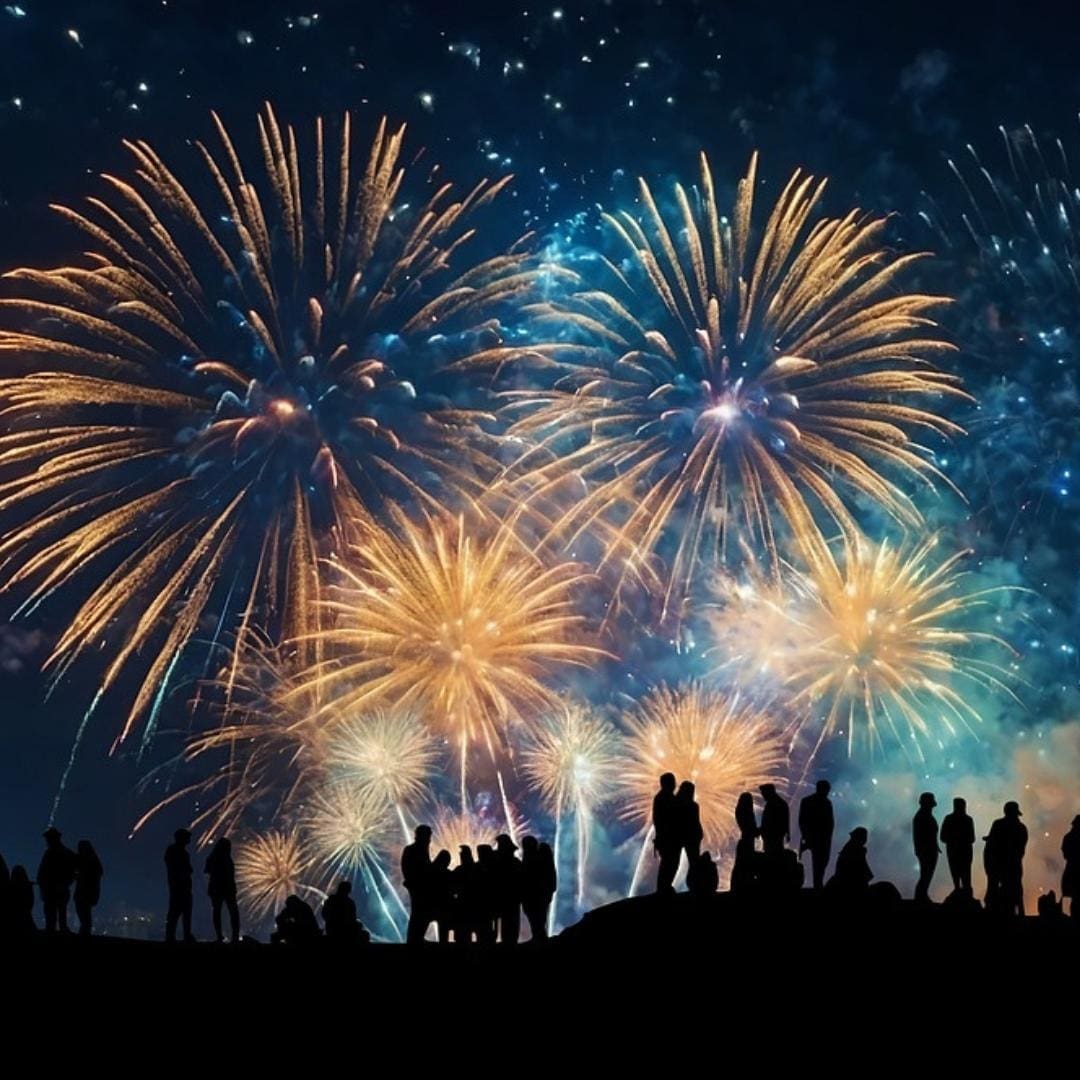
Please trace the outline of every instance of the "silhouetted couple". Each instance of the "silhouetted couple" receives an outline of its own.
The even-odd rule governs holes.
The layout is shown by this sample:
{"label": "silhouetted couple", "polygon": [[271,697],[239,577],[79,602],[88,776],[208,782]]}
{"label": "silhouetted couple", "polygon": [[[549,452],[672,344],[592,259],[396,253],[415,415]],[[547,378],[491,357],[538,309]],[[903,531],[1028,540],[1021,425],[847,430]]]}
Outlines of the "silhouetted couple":
{"label": "silhouetted couple", "polygon": [[401,861],[402,878],[410,897],[410,915],[406,939],[409,944],[422,944],[432,923],[436,924],[440,943],[448,943],[452,932],[456,944],[500,942],[511,946],[519,941],[522,911],[528,920],[533,941],[546,939],[548,914],[557,886],[555,862],[550,846],[530,836],[523,839],[523,860],[517,857],[518,846],[508,834],[497,836],[494,845],[478,844],[475,859],[471,848],[464,844],[459,851],[459,866],[451,870],[451,854],[444,849],[431,859],[431,828],[422,824],[415,829],[414,841],[403,849]]}
{"label": "silhouetted couple", "polygon": [[[100,898],[103,870],[102,865],[92,845],[86,839],[79,842],[77,852],[73,852],[62,843],[62,834],[53,826],[44,833],[46,848],[39,865],[37,879],[44,910],[46,931],[50,933],[68,933],[67,910],[73,884],[76,911],[80,924],[80,935],[87,936],[92,933],[92,913]],[[32,925],[32,891],[30,897],[30,920]]]}
{"label": "silhouetted couple", "polygon": [[682,856],[685,851],[688,863],[688,874],[694,873],[700,860],[703,837],[699,804],[694,800],[695,788],[693,782],[685,781],[676,788],[677,779],[673,773],[664,773],[659,779],[659,789],[654,797],[652,812],[654,850],[659,862],[657,877],[657,892],[663,894],[672,892]]}
{"label": "silhouetted couple", "polygon": [[[745,896],[762,886],[768,891],[786,891],[801,887],[802,871],[794,852],[785,846],[790,839],[790,813],[788,803],[778,794],[774,784],[763,784],[759,789],[763,802],[760,825],[757,820],[752,792],[743,792],[736,801],[735,818],[739,834],[731,877],[732,893]],[[759,836],[762,841],[762,852],[757,852],[756,841]]]}

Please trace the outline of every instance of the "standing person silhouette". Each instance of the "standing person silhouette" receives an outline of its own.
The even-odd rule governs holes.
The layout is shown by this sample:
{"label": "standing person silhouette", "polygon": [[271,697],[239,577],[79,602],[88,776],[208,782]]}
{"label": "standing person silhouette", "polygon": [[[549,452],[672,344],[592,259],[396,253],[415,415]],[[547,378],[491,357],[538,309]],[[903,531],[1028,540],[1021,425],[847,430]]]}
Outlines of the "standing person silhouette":
{"label": "standing person silhouette", "polygon": [[1062,898],[1070,898],[1070,916],[1076,918],[1078,914],[1077,907],[1077,898],[1080,893],[1080,814],[1073,818],[1071,827],[1062,840],[1061,849],[1065,862],[1061,885]]}
{"label": "standing person silhouette", "polygon": [[76,866],[76,879],[74,891],[74,902],[76,913],[80,923],[79,932],[80,936],[89,936],[92,932],[92,913],[100,898],[103,867],[91,843],[87,840],[80,840],[77,845]]}
{"label": "standing person silhouette", "polygon": [[166,924],[166,942],[175,942],[177,923],[182,923],[184,941],[191,944],[194,940],[191,929],[193,899],[192,888],[193,869],[187,848],[192,834],[184,827],[174,832],[174,841],[166,850],[164,858],[166,868],[169,900]]}
{"label": "standing person silhouette", "polygon": [[811,858],[813,889],[818,890],[823,888],[825,875],[831,854],[831,843],[835,825],[833,808],[829,795],[831,788],[829,780],[817,780],[814,792],[804,797],[800,802],[798,820],[800,835],[800,853],[809,850]]}
{"label": "standing person silhouette", "polygon": [[754,807],[752,793],[743,791],[738,798],[735,811],[735,820],[740,833],[740,838],[737,842],[734,863],[731,874],[730,889],[734,895],[747,895],[754,885],[756,878],[756,839],[759,833]]}
{"label": "standing person silhouette", "polygon": [[522,909],[529,926],[531,940],[536,941],[544,940],[548,937],[547,928],[547,916],[551,898],[549,891],[548,869],[541,855],[539,842],[536,837],[529,835],[522,839]]}
{"label": "standing person silhouette", "polygon": [[478,934],[479,917],[477,909],[478,900],[477,889],[477,868],[472,850],[468,845],[460,845],[459,850],[459,865],[451,871],[451,882],[455,916],[454,935],[455,944],[472,944],[474,934]]}
{"label": "standing person silhouette", "polygon": [[496,875],[495,890],[500,943],[504,945],[517,945],[520,934],[522,887],[522,864],[516,856],[517,846],[510,836],[503,834],[496,837],[495,846],[494,870]]}
{"label": "standing person silhouette", "polygon": [[938,824],[933,814],[933,809],[937,806],[933,793],[925,792],[919,796],[919,807],[912,820],[912,836],[914,851],[920,867],[920,873],[914,895],[915,900],[922,903],[929,903],[929,890],[936,868],[940,852],[938,844]]}
{"label": "standing person silhouette", "polygon": [[940,832],[940,840],[944,845],[955,892],[970,894],[972,890],[971,875],[975,837],[975,829],[973,820],[966,812],[966,799],[957,797],[953,801],[953,811],[943,819]]}
{"label": "standing person silhouette", "polygon": [[438,942],[445,945],[450,942],[454,916],[453,905],[453,880],[450,866],[452,859],[450,852],[444,849],[438,852],[430,867],[430,900],[432,913],[437,927]]}
{"label": "standing person silhouette", "polygon": [[695,800],[695,785],[689,781],[682,781],[676,795],[677,817],[682,846],[687,858],[688,872],[688,879],[698,865],[703,839],[703,831],[700,815],[700,806]]}
{"label": "standing person silhouette", "polygon": [[676,776],[672,773],[664,773],[659,779],[659,790],[654,797],[652,811],[654,850],[659,859],[657,879],[657,893],[672,893],[684,841],[680,835],[678,809],[676,802]]}
{"label": "standing person silhouette", "polygon": [[224,940],[222,925],[222,907],[227,908],[229,915],[231,943],[236,944],[240,939],[240,919],[237,901],[237,889],[234,864],[231,855],[231,840],[222,836],[215,844],[205,862],[204,870],[208,877],[208,892],[212,907],[213,925],[217,942],[221,944]]}
{"label": "standing person silhouette", "polygon": [[776,791],[775,784],[763,784],[759,789],[764,801],[760,828],[765,856],[771,859],[778,859],[782,856],[786,843],[790,838],[790,816],[788,804]]}
{"label": "standing person silhouette", "polygon": [[986,861],[993,875],[993,890],[988,884],[988,895],[993,894],[993,906],[1005,914],[1024,915],[1022,876],[1028,833],[1020,819],[1022,815],[1017,802],[1011,801],[1004,804],[1003,817],[995,820],[986,839]]}
{"label": "standing person silhouette", "polygon": [[50,826],[43,835],[46,843],[46,849],[39,865],[37,880],[44,908],[46,932],[51,933],[68,933],[67,908],[70,898],[70,891],[76,875],[76,854],[62,844],[60,830]]}
{"label": "standing person silhouette", "polygon": [[422,824],[415,828],[414,841],[403,849],[401,860],[401,869],[404,885],[410,895],[410,914],[407,933],[407,943],[414,945],[422,944],[434,916],[431,905],[430,888],[431,863],[430,848],[432,833],[430,826]]}
{"label": "standing person silhouette", "polygon": [[494,850],[490,844],[478,844],[476,853],[477,863],[475,871],[476,895],[477,940],[479,944],[492,945],[496,942],[496,922],[498,915],[498,897],[497,893],[498,871]]}

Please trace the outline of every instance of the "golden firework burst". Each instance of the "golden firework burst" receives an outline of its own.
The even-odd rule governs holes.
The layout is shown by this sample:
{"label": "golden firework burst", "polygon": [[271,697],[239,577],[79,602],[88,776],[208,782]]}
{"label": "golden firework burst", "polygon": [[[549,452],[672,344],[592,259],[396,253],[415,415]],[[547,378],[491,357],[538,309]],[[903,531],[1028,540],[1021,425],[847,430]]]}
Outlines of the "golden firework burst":
{"label": "golden firework burst", "polygon": [[257,921],[269,919],[282,908],[288,896],[309,891],[304,880],[311,867],[311,859],[301,838],[296,832],[273,830],[266,833],[250,837],[239,843],[235,858],[236,875],[239,895],[246,908]]}
{"label": "golden firework burst", "polygon": [[640,181],[641,221],[627,213],[605,217],[625,256],[624,270],[604,260],[617,279],[610,293],[590,288],[530,307],[537,326],[557,332],[569,324],[589,336],[590,342],[534,350],[545,371],[559,374],[553,386],[509,392],[519,417],[510,431],[532,442],[512,476],[540,507],[572,477],[583,477],[591,488],[566,511],[552,510],[556,536],[573,545],[602,525],[605,561],[619,565],[623,574],[650,574],[655,555],[667,560],[665,610],[679,604],[702,558],[724,559],[730,534],[762,545],[775,560],[781,531],[812,560],[822,555],[822,518],[853,534],[852,500],[867,497],[904,523],[920,521],[915,504],[896,479],[941,477],[909,435],[915,429],[943,436],[959,431],[937,408],[948,398],[962,395],[956,377],[934,369],[928,361],[953,348],[934,336],[932,313],[942,298],[898,290],[903,274],[917,255],[895,257],[882,245],[886,221],[853,211],[841,219],[811,220],[825,183],[798,172],[788,182],[759,232],[752,227],[757,171],[756,154],[740,184],[731,221],[721,215],[707,158],[701,157],[701,188],[692,194],[676,184],[677,212],[662,214],[648,184]]}
{"label": "golden firework burst", "polygon": [[502,344],[493,315],[501,303],[529,292],[534,278],[519,249],[472,265],[455,279],[448,270],[473,231],[470,216],[499,193],[507,179],[481,182],[459,199],[434,175],[412,211],[397,204],[407,175],[399,160],[404,132],[381,122],[366,158],[356,147],[347,113],[335,141],[317,120],[310,155],[302,154],[298,134],[267,106],[257,122],[261,155],[247,165],[216,115],[220,151],[197,142],[203,176],[189,185],[144,141],[126,143],[136,165],[132,178],[103,175],[105,193],[82,210],[54,207],[88,243],[87,265],[10,271],[0,341],[8,376],[0,380],[1,509],[9,525],[0,543],[4,586],[21,591],[29,608],[66,586],[82,596],[48,663],[59,677],[83,654],[103,652],[109,659],[95,703],[130,665],[141,664],[144,676],[117,739],[124,740],[141,721],[149,738],[178,660],[212,610],[241,647],[254,624],[269,628],[277,641],[316,629],[319,539],[338,532],[344,512],[365,521],[390,498],[440,507],[458,492],[477,492],[491,467],[476,414],[434,394],[442,364],[423,343],[439,333],[445,351],[500,361],[513,352]]}
{"label": "golden firework burst", "polygon": [[464,518],[426,517],[418,523],[396,513],[396,531],[368,535],[350,563],[338,566],[343,582],[328,601],[329,625],[318,639],[327,659],[313,666],[297,691],[333,701],[333,709],[350,713],[383,702],[415,711],[460,754],[463,786],[465,762],[471,747],[478,742],[494,757],[503,746],[507,729],[514,722],[529,723],[532,717],[558,700],[546,680],[565,665],[586,665],[605,654],[587,639],[584,616],[573,607],[574,594],[589,578],[583,570],[570,563],[544,564],[520,542],[511,521],[489,531],[475,532]]}

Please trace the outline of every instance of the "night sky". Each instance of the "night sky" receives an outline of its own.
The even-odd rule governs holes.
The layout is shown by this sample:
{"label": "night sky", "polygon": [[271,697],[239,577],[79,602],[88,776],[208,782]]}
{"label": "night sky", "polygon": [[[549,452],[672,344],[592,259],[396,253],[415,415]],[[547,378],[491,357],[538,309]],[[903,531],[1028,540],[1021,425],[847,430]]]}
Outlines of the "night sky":
{"label": "night sky", "polygon": [[[1058,136],[1080,163],[1080,16],[1065,3],[904,4],[646,2],[322,4],[20,2],[0,9],[0,267],[56,265],[78,256],[80,240],[47,209],[50,202],[74,204],[91,188],[92,174],[128,169],[121,139],[147,139],[171,162],[192,162],[189,140],[209,137],[211,108],[246,142],[256,110],[267,99],[291,123],[351,110],[364,132],[383,114],[409,123],[409,140],[464,184],[510,171],[517,179],[484,234],[494,247],[532,229],[567,246],[587,239],[596,205],[630,207],[637,175],[692,178],[698,150],[705,148],[726,192],[755,148],[762,152],[762,175],[775,186],[796,166],[831,178],[824,208],[897,212],[890,238],[899,248],[943,248],[940,238],[918,214],[932,204],[957,221],[963,198],[944,160],[972,143],[1001,163],[999,128],[1029,124],[1044,146]],[[1080,335],[1080,288],[1021,298],[1015,277],[999,287],[1014,301],[1001,333],[986,331],[986,306],[1003,307],[958,236],[957,246],[925,271],[927,285],[961,297],[943,323],[962,349],[954,366],[992,407],[1025,409],[1021,434],[1004,437],[1006,465],[976,452],[988,429],[970,423],[974,442],[956,448],[952,475],[970,501],[931,514],[974,548],[992,583],[1025,588],[1001,613],[1027,685],[1016,690],[1024,705],[996,703],[985,740],[919,775],[900,765],[850,773],[837,796],[875,824],[898,818],[896,836],[881,840],[877,864],[899,879],[910,873],[903,825],[923,784],[939,780],[938,803],[945,809],[949,775],[989,785],[983,828],[1000,789],[1044,807],[1047,828],[1073,818],[1080,747],[1076,719],[1077,667],[1076,513],[1067,460],[1077,434],[1074,336]],[[69,612],[61,595],[28,618],[6,625],[10,605],[0,610],[0,849],[8,863],[37,864],[40,841],[80,718],[96,686],[88,669],[59,686],[48,700],[38,668]],[[94,838],[106,868],[103,922],[162,907],[161,850],[180,819],[158,818],[131,840],[131,826],[161,793],[161,767],[176,750],[193,682],[179,683],[162,724],[161,744],[109,753],[117,722],[103,711],[88,728],[56,819],[71,846],[83,835]],[[1020,475],[1009,471],[1021,456],[1036,463]],[[1044,375],[1045,350],[1054,351],[1054,375]]]}

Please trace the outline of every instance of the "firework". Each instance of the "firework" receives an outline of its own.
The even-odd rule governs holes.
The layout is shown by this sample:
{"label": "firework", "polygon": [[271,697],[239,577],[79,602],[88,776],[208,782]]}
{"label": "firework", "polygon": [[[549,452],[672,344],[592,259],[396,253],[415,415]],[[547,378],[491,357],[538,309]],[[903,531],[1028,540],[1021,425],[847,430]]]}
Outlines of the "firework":
{"label": "firework", "polygon": [[503,358],[492,306],[529,290],[530,274],[519,251],[474,264],[455,280],[447,272],[456,251],[473,234],[468,219],[507,182],[482,182],[456,201],[441,183],[405,215],[395,205],[406,175],[398,161],[404,132],[380,124],[367,158],[358,158],[347,113],[336,142],[316,122],[311,157],[305,160],[293,127],[280,125],[268,106],[258,121],[261,158],[247,167],[216,116],[221,152],[196,144],[205,166],[201,182],[189,187],[143,142],[127,143],[136,165],[134,178],[103,177],[107,193],[81,211],[55,207],[86,238],[88,266],[16,270],[6,276],[16,295],[0,301],[10,328],[0,332],[0,350],[17,373],[0,381],[0,460],[8,478],[0,487],[0,506],[10,525],[0,545],[5,585],[26,591],[25,610],[66,585],[83,592],[81,603],[48,662],[59,678],[82,653],[105,651],[110,658],[95,703],[129,665],[141,661],[143,679],[117,741],[142,722],[148,739],[179,657],[211,612],[223,612],[216,629],[235,634],[239,647],[256,624],[278,639],[299,638],[315,628],[319,539],[338,530],[344,508],[363,522],[391,498],[439,506],[456,491],[476,491],[486,468],[476,414],[436,396],[439,363],[425,343],[438,334],[441,349]]}
{"label": "firework", "polygon": [[478,742],[495,758],[511,722],[524,723],[557,700],[543,680],[565,665],[584,665],[604,654],[586,641],[583,616],[575,611],[570,597],[588,580],[584,572],[569,562],[546,566],[521,544],[511,523],[486,536],[474,534],[463,519],[425,517],[418,525],[398,513],[396,533],[372,534],[353,552],[356,564],[339,566],[343,581],[327,605],[333,623],[319,638],[327,659],[313,667],[300,692],[317,694],[339,711],[358,711],[382,702],[414,711],[460,755],[462,802],[465,806],[465,768],[470,748]]}
{"label": "firework", "polygon": [[439,755],[434,738],[415,714],[404,711],[389,711],[377,709],[334,725],[327,736],[325,750],[325,766],[330,775],[373,794],[395,808],[407,838],[411,839],[411,829],[405,817],[405,809],[416,805],[427,793],[427,787]]}
{"label": "firework", "polygon": [[[786,575],[783,588],[751,591],[749,603],[768,607],[770,623],[783,626],[774,636],[782,647],[772,650],[772,673],[783,688],[790,708],[805,715],[805,723],[818,730],[813,753],[832,735],[846,735],[849,753],[881,745],[883,732],[921,758],[924,740],[940,744],[959,729],[973,730],[980,718],[964,688],[964,682],[1007,692],[1000,665],[965,653],[980,644],[1009,649],[999,637],[970,629],[972,615],[1002,589],[969,590],[960,565],[967,551],[938,559],[936,535],[914,544],[874,544],[864,540],[847,548],[843,559],[828,572]],[[742,609],[719,608],[713,626],[730,637],[746,621]],[[744,658],[728,654],[737,669]]]}
{"label": "firework", "polygon": [[235,862],[239,895],[255,919],[260,921],[268,919],[281,909],[288,896],[310,890],[304,885],[304,878],[311,866],[311,860],[303,842],[297,833],[276,830],[249,838],[238,845]]}
{"label": "firework", "polygon": [[315,856],[328,875],[352,877],[370,870],[374,864],[380,864],[381,854],[390,847],[393,841],[391,825],[392,817],[389,804],[377,793],[350,783],[328,782],[316,788],[304,809],[301,823]]}
{"label": "firework", "polygon": [[555,860],[558,865],[562,821],[565,814],[573,814],[576,829],[577,883],[576,897],[579,908],[583,901],[586,882],[591,816],[595,809],[613,796],[617,783],[620,763],[619,742],[615,729],[601,717],[578,705],[565,705],[548,715],[532,734],[521,756],[523,772],[529,783],[538,793],[555,820]]}
{"label": "firework", "polygon": [[972,362],[970,384],[980,404],[964,421],[974,437],[961,444],[950,465],[953,477],[971,498],[981,526],[991,529],[1015,552],[1016,561],[1028,561],[1042,588],[1055,570],[1062,575],[1052,592],[1072,593],[1072,571],[1040,556],[1041,523],[1060,531],[1062,547],[1076,543],[1075,448],[1080,440],[1077,376],[1077,303],[1080,298],[1080,187],[1062,139],[1039,139],[1028,125],[1012,130],[1001,129],[999,151],[980,153],[972,146],[946,162],[954,183],[928,202],[921,214],[948,261],[952,278],[963,283],[954,320]]}
{"label": "firework", "polygon": [[735,833],[734,808],[740,792],[757,789],[763,783],[782,783],[781,770],[786,761],[787,740],[775,719],[736,696],[711,691],[694,682],[674,688],[660,686],[648,694],[628,721],[629,733],[621,782],[624,798],[623,816],[647,828],[651,822],[652,803],[661,773],[673,772],[680,781],[688,780],[695,783],[706,847],[718,852],[724,848]]}
{"label": "firework", "polygon": [[[881,244],[887,221],[852,212],[842,219],[810,221],[824,185],[798,172],[788,182],[760,231],[752,229],[756,155],[739,189],[731,224],[719,212],[710,168],[701,157],[701,188],[694,200],[677,185],[677,214],[661,215],[649,186],[641,181],[642,222],[627,214],[605,218],[627,257],[628,276],[608,262],[618,280],[613,292],[586,291],[531,307],[538,326],[574,326],[605,346],[569,345],[563,360],[539,349],[546,367],[563,371],[552,389],[512,391],[513,406],[522,412],[511,431],[534,442],[521,465],[523,484],[537,502],[572,475],[585,477],[592,489],[557,521],[557,534],[572,543],[603,522],[607,558],[635,574],[660,554],[669,564],[666,605],[679,600],[702,558],[724,557],[729,532],[760,542],[775,558],[781,529],[813,558],[822,546],[820,516],[853,533],[852,500],[865,496],[905,523],[920,520],[912,499],[888,473],[930,481],[940,475],[910,438],[912,428],[944,436],[960,430],[935,409],[946,397],[963,396],[955,377],[930,367],[930,360],[952,348],[932,335],[939,297],[898,291],[899,281],[916,255],[893,257]],[[645,312],[653,302],[663,311],[655,321]]]}

